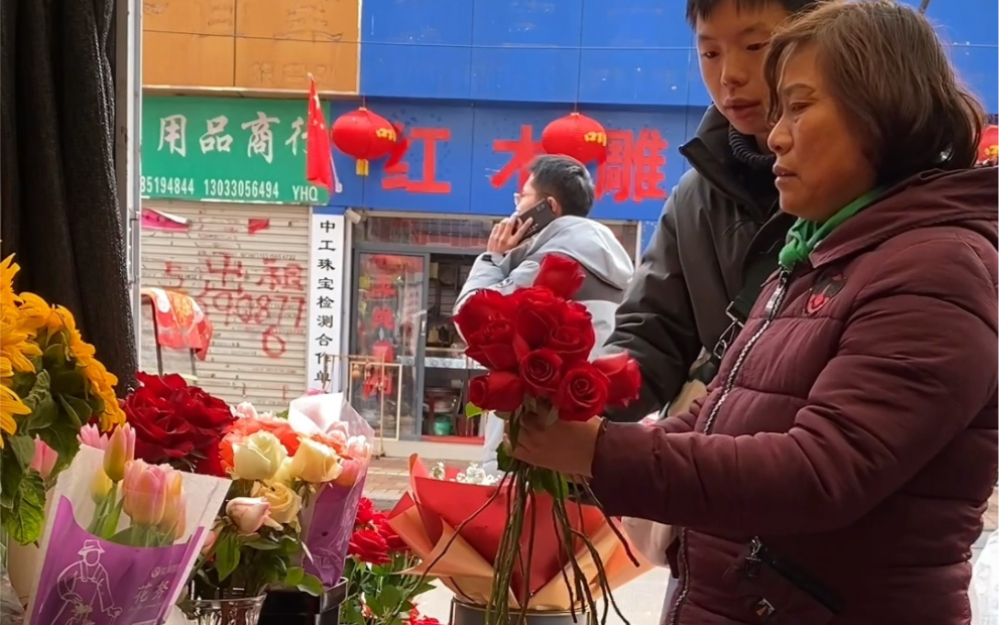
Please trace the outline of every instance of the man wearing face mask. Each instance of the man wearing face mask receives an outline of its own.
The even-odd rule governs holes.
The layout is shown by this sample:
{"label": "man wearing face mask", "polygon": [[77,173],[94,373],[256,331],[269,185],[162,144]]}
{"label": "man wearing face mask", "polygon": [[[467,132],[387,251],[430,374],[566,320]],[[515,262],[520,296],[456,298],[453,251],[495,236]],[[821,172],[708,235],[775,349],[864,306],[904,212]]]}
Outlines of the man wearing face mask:
{"label": "man wearing face mask", "polygon": [[[633,266],[630,256],[607,227],[589,218],[595,195],[594,185],[586,168],[576,160],[565,156],[546,155],[538,157],[529,167],[530,175],[516,199],[516,212],[495,226],[487,244],[487,251],[476,260],[456,302],[454,313],[458,311],[471,294],[489,288],[506,294],[533,284],[543,258],[549,254],[559,254],[576,260],[583,268],[586,278],[575,299],[586,306],[593,318],[597,346],[602,345],[613,329],[615,311],[633,274]],[[487,420],[485,448],[485,469],[495,470],[496,450],[503,438],[503,421],[491,416]]]}

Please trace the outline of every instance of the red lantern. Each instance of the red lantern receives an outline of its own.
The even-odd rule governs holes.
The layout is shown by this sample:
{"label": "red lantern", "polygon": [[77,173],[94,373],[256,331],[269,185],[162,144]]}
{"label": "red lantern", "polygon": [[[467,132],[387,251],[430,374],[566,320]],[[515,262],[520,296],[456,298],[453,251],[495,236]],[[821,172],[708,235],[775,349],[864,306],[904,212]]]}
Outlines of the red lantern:
{"label": "red lantern", "polygon": [[601,163],[606,160],[607,152],[607,135],[603,126],[595,120],[577,112],[573,112],[569,115],[558,119],[552,122],[544,129],[541,140],[543,148],[548,154],[560,154],[572,157],[583,163],[588,163],[594,161]]}
{"label": "red lantern", "polygon": [[981,138],[979,149],[979,163],[995,165],[999,157],[999,128],[995,125],[991,125],[984,128]]}
{"label": "red lantern", "polygon": [[364,106],[359,109],[343,114],[331,126],[331,138],[336,147],[349,156],[357,159],[356,172],[359,176],[367,176],[369,172],[369,161],[391,155],[397,146],[399,135],[393,125],[384,118],[370,111]]}

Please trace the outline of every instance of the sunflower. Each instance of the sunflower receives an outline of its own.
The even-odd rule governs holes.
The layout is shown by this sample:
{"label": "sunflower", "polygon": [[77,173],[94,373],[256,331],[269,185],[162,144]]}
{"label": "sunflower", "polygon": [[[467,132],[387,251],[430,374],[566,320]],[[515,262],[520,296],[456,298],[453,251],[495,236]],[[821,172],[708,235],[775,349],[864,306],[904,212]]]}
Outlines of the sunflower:
{"label": "sunflower", "polygon": [[13,260],[13,254],[0,262],[0,354],[9,361],[8,365],[14,370],[21,371],[34,372],[34,366],[27,357],[40,355],[41,351],[37,344],[31,342],[32,333],[24,331],[21,326],[21,316],[20,305],[23,300],[13,291],[13,281],[20,268]]}
{"label": "sunflower", "polygon": [[19,294],[21,301],[19,308],[20,320],[19,327],[33,337],[37,334],[38,329],[42,327],[47,326],[53,314],[53,310],[44,299],[33,293],[25,292]]}
{"label": "sunflower", "polygon": [[[13,369],[8,358],[0,356],[0,431],[6,434],[13,435],[17,428],[14,415],[24,415],[32,413],[30,408],[24,404],[13,390],[8,387],[13,375]],[[4,445],[2,436],[0,436],[0,449]]]}
{"label": "sunflower", "polygon": [[16,319],[18,314],[17,307],[20,302],[19,298],[15,293],[13,289],[13,282],[15,275],[19,272],[20,266],[13,262],[13,254],[4,259],[0,264],[0,316],[5,323],[12,319]]}
{"label": "sunflower", "polygon": [[68,336],[67,348],[70,355],[81,368],[83,374],[90,384],[91,391],[100,398],[105,408],[100,417],[102,431],[109,431],[117,425],[125,424],[126,416],[120,407],[114,389],[118,382],[117,377],[108,371],[102,363],[95,358],[96,349],[90,344],[84,341],[81,334],[77,328],[72,313],[62,306],[55,306],[48,325],[50,332],[59,330],[54,325],[59,324]]}

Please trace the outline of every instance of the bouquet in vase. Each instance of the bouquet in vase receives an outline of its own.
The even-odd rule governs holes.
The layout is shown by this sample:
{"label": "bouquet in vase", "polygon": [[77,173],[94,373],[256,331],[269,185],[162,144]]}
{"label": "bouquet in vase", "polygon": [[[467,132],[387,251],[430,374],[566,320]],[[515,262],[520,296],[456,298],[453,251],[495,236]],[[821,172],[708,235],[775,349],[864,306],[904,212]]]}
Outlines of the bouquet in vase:
{"label": "bouquet in vase", "polygon": [[347,625],[440,625],[427,617],[420,617],[416,604],[417,596],[433,589],[432,584],[409,572],[420,561],[389,525],[387,516],[376,509],[370,499],[362,498],[359,505],[349,546],[349,555],[344,575],[348,582],[347,597],[341,609],[341,621]]}
{"label": "bouquet in vase", "polygon": [[[570,610],[584,610],[590,619],[596,619],[598,598],[604,598],[604,620],[613,601],[607,567],[608,552],[601,552],[588,530],[602,514],[598,507],[575,506],[569,500],[574,489],[592,498],[584,479],[526,465],[512,457],[523,419],[586,421],[601,414],[607,406],[624,405],[637,398],[641,382],[637,363],[625,354],[589,360],[596,341],[592,318],[585,305],[569,300],[583,284],[584,273],[576,261],[557,255],[547,255],[542,262],[533,286],[507,294],[485,289],[473,294],[455,316],[455,323],[468,344],[466,354],[486,368],[489,373],[471,380],[466,414],[472,416],[488,410],[507,422],[508,441],[498,450],[499,468],[506,473],[477,510],[468,510],[467,518],[447,520],[457,524],[451,538],[469,535],[464,531],[488,510],[496,511],[496,504],[502,500],[506,514],[488,519],[482,528],[503,529],[497,540],[479,545],[479,552],[494,569],[490,595],[485,602],[487,623],[507,625],[513,605],[525,619],[535,594],[545,587],[553,569],[563,580]],[[631,556],[626,541],[614,522],[604,518],[602,525]],[[418,509],[426,510],[416,495]],[[445,548],[434,559],[445,557]],[[635,569],[639,561],[631,558]],[[432,560],[426,570],[433,570]]]}
{"label": "bouquet in vase", "polygon": [[[509,539],[509,512],[515,492],[472,467],[463,473],[440,466],[428,468],[415,456],[410,459],[410,484],[408,492],[389,516],[388,524],[405,542],[420,562],[409,573],[440,579],[454,594],[458,602],[483,608],[488,606],[494,594],[503,540]],[[587,600],[596,601],[651,569],[645,561],[635,563],[611,522],[597,508],[568,501],[564,504],[573,535],[571,546],[560,540],[562,528],[552,519],[558,504],[549,493],[535,493],[526,506],[527,531],[522,532],[515,548],[520,555],[503,599],[509,610],[554,613],[587,612],[591,618],[597,617]],[[578,592],[577,580],[590,590],[591,598]]]}
{"label": "bouquet in vase", "polygon": [[[220,468],[234,480],[193,576],[189,596],[182,606],[193,617],[206,602],[239,599],[260,599],[271,589],[295,589],[317,596],[333,586],[342,576],[350,532],[341,530],[346,515],[348,527],[352,527],[370,455],[370,426],[354,413],[345,414],[341,395],[320,395],[294,400],[285,418],[259,413],[249,404],[238,405],[235,418],[218,445]],[[367,434],[358,434],[364,427]]]}

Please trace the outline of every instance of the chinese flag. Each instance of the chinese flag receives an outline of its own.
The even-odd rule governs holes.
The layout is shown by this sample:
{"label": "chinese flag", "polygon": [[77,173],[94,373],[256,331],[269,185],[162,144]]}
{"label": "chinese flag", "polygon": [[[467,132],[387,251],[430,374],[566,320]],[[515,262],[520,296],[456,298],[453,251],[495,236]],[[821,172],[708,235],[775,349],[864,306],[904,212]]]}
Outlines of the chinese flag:
{"label": "chinese flag", "polygon": [[314,80],[310,74],[310,90],[308,110],[307,151],[306,181],[324,187],[332,194],[336,189],[335,171],[333,166],[329,134]]}

